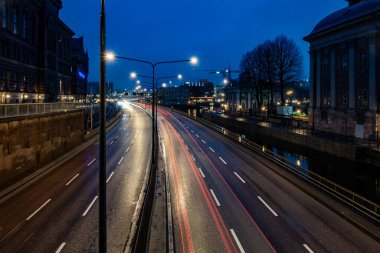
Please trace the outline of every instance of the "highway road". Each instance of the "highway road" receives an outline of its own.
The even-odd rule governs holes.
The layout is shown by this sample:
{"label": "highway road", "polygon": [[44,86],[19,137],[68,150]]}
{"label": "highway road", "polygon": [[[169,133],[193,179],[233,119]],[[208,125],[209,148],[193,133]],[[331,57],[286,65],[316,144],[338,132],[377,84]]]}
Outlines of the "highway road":
{"label": "highway road", "polygon": [[[98,224],[98,142],[96,141],[83,151],[73,157],[53,171],[32,184],[14,196],[0,203],[0,252],[39,252],[97,252]],[[151,118],[144,112],[129,105],[124,105],[124,113],[121,120],[107,134],[107,196],[108,248],[109,252],[123,252],[130,230],[132,219],[142,187],[144,178],[150,165],[151,135]]]}
{"label": "highway road", "polygon": [[175,252],[318,252],[380,252],[380,244],[302,191],[296,186],[266,167],[258,155],[235,142],[185,117],[160,108],[159,124],[168,167],[173,220]]}

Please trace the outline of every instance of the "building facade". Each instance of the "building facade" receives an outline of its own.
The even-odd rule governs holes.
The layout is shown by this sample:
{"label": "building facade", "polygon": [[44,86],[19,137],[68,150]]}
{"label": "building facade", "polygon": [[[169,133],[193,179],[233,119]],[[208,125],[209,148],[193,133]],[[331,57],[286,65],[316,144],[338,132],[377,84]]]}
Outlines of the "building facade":
{"label": "building facade", "polygon": [[73,73],[71,53],[71,45],[74,32],[59,19],[59,12],[62,7],[62,0],[0,0],[0,103],[45,102],[62,100],[65,98],[73,99],[77,90],[72,90],[72,81]]}
{"label": "building facade", "polygon": [[318,131],[330,132],[341,135],[363,138],[377,138],[378,127],[380,123],[379,113],[380,103],[380,1],[374,0],[351,0],[346,7],[328,16],[318,23],[310,35],[303,38],[310,43],[310,92],[309,123],[312,128]]}

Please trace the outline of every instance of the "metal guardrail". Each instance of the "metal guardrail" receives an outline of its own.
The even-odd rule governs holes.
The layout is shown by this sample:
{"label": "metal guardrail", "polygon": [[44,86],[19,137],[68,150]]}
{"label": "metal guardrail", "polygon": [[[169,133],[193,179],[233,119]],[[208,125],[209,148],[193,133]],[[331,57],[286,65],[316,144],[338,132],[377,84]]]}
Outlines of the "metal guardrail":
{"label": "metal guardrail", "polygon": [[72,110],[85,107],[83,103],[25,103],[21,104],[0,104],[0,118],[6,118],[11,117],[24,116],[38,114],[43,114],[62,111]]}
{"label": "metal guardrail", "polygon": [[377,204],[323,177],[315,173],[304,168],[299,164],[294,163],[282,156],[274,153],[269,150],[264,146],[259,145],[245,138],[245,135],[240,135],[203,119],[191,117],[188,114],[175,110],[175,112],[183,115],[199,122],[232,139],[239,142],[243,145],[257,152],[272,161],[280,165],[289,171],[295,174],[344,202],[377,222],[380,222],[380,205]]}

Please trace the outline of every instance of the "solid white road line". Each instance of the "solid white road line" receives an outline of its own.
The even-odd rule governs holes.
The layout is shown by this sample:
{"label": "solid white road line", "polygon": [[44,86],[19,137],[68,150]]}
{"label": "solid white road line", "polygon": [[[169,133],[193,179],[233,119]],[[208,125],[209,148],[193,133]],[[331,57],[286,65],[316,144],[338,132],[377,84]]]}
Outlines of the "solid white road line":
{"label": "solid white road line", "polygon": [[196,137],[199,138],[199,136],[200,135],[196,134]]}
{"label": "solid white road line", "polygon": [[96,158],[94,158],[88,165],[87,163],[87,167],[91,166],[94,161],[95,163]]}
{"label": "solid white road line", "polygon": [[303,245],[309,253],[314,253],[314,252],[307,244],[303,244]]}
{"label": "solid white road line", "polygon": [[203,178],[205,178],[205,176],[202,170],[200,169],[202,168],[198,168]]}
{"label": "solid white road line", "polygon": [[79,173],[75,175],[71,180],[66,183],[66,187],[67,186],[79,176]]}
{"label": "solid white road line", "polygon": [[194,162],[196,161],[195,157],[192,155],[191,156]]}
{"label": "solid white road line", "polygon": [[227,162],[221,157],[218,158],[223,162],[223,163],[227,165]]}
{"label": "solid white road line", "polygon": [[220,203],[217,198],[215,194],[211,188],[210,191],[218,207],[222,206],[220,204]]}
{"label": "solid white road line", "polygon": [[185,146],[188,151],[189,149],[187,145],[186,144]]}
{"label": "solid white road line", "polygon": [[35,215],[44,207],[52,200],[50,199],[49,199],[42,205],[34,212],[28,217],[27,218],[26,220],[28,221]]}
{"label": "solid white road line", "polygon": [[65,243],[66,242],[62,243],[56,251],[55,253],[60,253],[65,246],[67,244]]}
{"label": "solid white road line", "polygon": [[259,196],[258,195],[258,199],[271,211],[273,215],[277,217],[278,216],[276,212],[274,212],[272,208]]}
{"label": "solid white road line", "polygon": [[210,146],[209,149],[213,152],[215,152]]}
{"label": "solid white road line", "polygon": [[99,196],[96,196],[85,211],[82,215],[83,217],[86,216],[89,211],[94,204],[98,197]]}
{"label": "solid white road line", "polygon": [[239,249],[241,253],[245,253],[245,251],[240,242],[234,230],[232,229],[230,229],[230,231]]}
{"label": "solid white road line", "polygon": [[202,139],[201,141],[205,144],[207,143]]}
{"label": "solid white road line", "polygon": [[106,181],[107,184],[113,175],[114,173],[114,172],[112,172]]}
{"label": "solid white road line", "polygon": [[123,157],[119,160],[118,165],[120,165],[120,164],[124,158],[125,157]]}
{"label": "solid white road line", "polygon": [[126,153],[129,151],[130,147],[129,146],[126,150]]}
{"label": "solid white road line", "polygon": [[236,173],[238,172],[234,172],[235,175],[245,184],[246,183],[245,180],[243,180],[241,176]]}

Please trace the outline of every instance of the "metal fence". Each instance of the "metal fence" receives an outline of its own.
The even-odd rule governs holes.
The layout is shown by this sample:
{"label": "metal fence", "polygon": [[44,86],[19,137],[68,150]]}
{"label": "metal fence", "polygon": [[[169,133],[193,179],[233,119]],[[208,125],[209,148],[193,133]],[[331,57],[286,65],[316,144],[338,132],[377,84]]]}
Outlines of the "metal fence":
{"label": "metal fence", "polygon": [[301,164],[294,163],[282,156],[274,153],[269,150],[264,146],[259,145],[245,138],[245,136],[232,132],[225,128],[200,118],[191,117],[187,114],[179,111],[176,112],[193,119],[238,142],[252,150],[253,150],[279,165],[292,173],[293,173],[321,189],[325,191],[352,207],[364,214],[376,222],[380,222],[380,206],[377,204],[333,182],[313,172],[302,167]]}
{"label": "metal fence", "polygon": [[0,104],[0,118],[4,118],[22,116],[37,114],[43,114],[62,111],[72,110],[85,107],[84,103],[24,103],[22,104]]}

